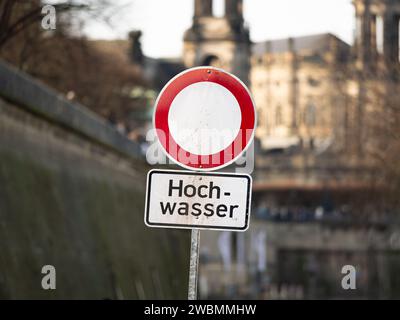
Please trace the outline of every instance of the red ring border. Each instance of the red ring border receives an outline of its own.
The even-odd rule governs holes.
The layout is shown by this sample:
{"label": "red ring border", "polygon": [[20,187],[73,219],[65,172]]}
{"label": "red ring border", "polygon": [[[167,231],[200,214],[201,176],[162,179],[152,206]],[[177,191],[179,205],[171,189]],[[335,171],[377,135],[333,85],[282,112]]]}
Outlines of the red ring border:
{"label": "red ring border", "polygon": [[[235,160],[249,145],[254,135],[243,134],[250,130],[254,133],[255,127],[256,116],[254,103],[248,90],[243,83],[234,76],[220,69],[209,67],[199,67],[187,70],[179,74],[170,81],[163,89],[157,99],[154,112],[154,124],[158,138],[166,153],[175,161],[180,165],[195,169],[208,170],[216,169],[229,164]],[[188,86],[200,82],[212,82],[223,86],[232,93],[238,102],[241,111],[242,119],[241,125],[239,133],[230,145],[217,153],[210,155],[201,155],[193,154],[178,145],[172,136],[169,129],[168,122],[168,116],[171,105],[176,96],[184,89]],[[193,163],[185,163],[178,157],[183,151],[185,154],[185,159],[198,159]],[[241,138],[242,148],[239,150],[234,150],[233,145],[240,142]],[[228,152],[232,153],[228,162],[224,162],[224,154]],[[165,134],[166,139],[162,139],[158,134],[159,130]],[[177,158],[168,151],[172,148],[176,151]],[[219,163],[212,163],[211,158],[215,161],[215,159],[219,159]],[[204,158],[208,158],[208,163],[202,162]]]}

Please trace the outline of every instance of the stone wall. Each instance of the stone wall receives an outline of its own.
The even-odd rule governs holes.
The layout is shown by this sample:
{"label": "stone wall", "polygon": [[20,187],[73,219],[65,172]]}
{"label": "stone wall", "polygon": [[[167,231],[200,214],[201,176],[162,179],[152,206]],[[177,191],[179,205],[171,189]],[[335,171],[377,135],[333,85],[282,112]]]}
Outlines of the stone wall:
{"label": "stone wall", "polygon": [[[146,228],[143,221],[145,192],[145,176],[149,169],[140,155],[139,147],[121,135],[103,120],[83,107],[69,102],[50,89],[8,66],[0,63],[0,299],[142,299],[146,298],[171,299],[186,297],[190,241],[190,233],[185,231]],[[56,268],[57,290],[43,290],[41,286],[42,277],[41,270],[44,265],[52,265]]]}

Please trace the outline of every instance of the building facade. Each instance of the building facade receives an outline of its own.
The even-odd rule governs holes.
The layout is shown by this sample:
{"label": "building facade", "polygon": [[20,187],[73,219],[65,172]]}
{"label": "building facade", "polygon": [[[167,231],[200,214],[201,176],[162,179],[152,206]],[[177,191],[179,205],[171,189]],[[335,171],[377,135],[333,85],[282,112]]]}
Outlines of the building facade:
{"label": "building facade", "polygon": [[338,138],[344,136],[344,130],[346,107],[347,102],[344,97],[344,86],[343,79],[345,67],[350,53],[350,46],[331,34],[316,35],[263,42],[254,45],[251,61],[251,85],[258,111],[258,130],[257,135],[264,149],[278,149],[298,145],[308,148],[329,146],[334,138],[338,142]]}
{"label": "building facade", "polygon": [[399,63],[399,32],[400,0],[354,0],[356,20],[355,44],[351,46],[337,37],[329,33],[254,43],[250,43],[249,32],[243,17],[243,0],[225,0],[225,15],[217,17],[213,13],[213,0],[195,0],[195,9],[192,27],[185,33],[184,40],[183,62],[186,67],[209,65],[220,67],[235,74],[251,87],[257,108],[258,118],[257,136],[263,150],[285,149],[293,147],[322,150],[330,149],[345,150],[351,138],[362,141],[366,133],[362,131],[367,105],[365,94],[369,86],[388,86],[376,77],[377,71],[390,70]]}
{"label": "building facade", "polygon": [[243,0],[225,0],[225,14],[221,17],[216,17],[213,13],[213,0],[195,0],[195,9],[192,27],[184,34],[184,44],[183,61],[186,67],[191,67],[205,65],[212,65],[226,70],[238,76],[244,82],[248,84],[249,80],[251,48],[251,44],[248,29],[245,25],[243,15]]}

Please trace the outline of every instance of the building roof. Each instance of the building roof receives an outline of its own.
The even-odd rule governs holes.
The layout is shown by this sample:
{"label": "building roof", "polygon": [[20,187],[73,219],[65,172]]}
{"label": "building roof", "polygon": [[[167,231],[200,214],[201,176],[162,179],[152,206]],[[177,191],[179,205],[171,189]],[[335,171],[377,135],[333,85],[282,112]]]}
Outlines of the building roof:
{"label": "building roof", "polygon": [[330,43],[332,39],[337,41],[346,47],[350,47],[349,45],[337,37],[332,34],[328,33],[319,34],[311,35],[289,38],[265,41],[263,42],[253,44],[253,54],[257,55],[261,55],[268,52],[273,53],[282,53],[290,51],[290,42],[292,39],[294,50],[297,52],[308,50],[323,52],[330,50]]}
{"label": "building roof", "polygon": [[154,88],[159,91],[166,85],[169,80],[184,70],[186,69],[183,63],[180,58],[174,59],[156,59],[148,57],[145,57],[143,65],[145,75],[147,79],[149,79]]}

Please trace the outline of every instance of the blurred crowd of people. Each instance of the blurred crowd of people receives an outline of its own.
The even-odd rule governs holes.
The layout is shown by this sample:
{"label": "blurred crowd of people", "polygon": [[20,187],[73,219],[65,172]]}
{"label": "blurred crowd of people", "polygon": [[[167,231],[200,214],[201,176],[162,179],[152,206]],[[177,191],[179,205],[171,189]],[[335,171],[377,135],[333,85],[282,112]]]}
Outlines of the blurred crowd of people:
{"label": "blurred crowd of people", "polygon": [[271,206],[261,205],[262,206],[257,206],[253,209],[254,217],[264,220],[268,220],[276,222],[308,222],[325,219],[336,220],[342,220],[345,216],[346,208],[342,208],[329,210],[324,209],[322,206],[313,207],[301,206],[283,206],[275,207]]}

